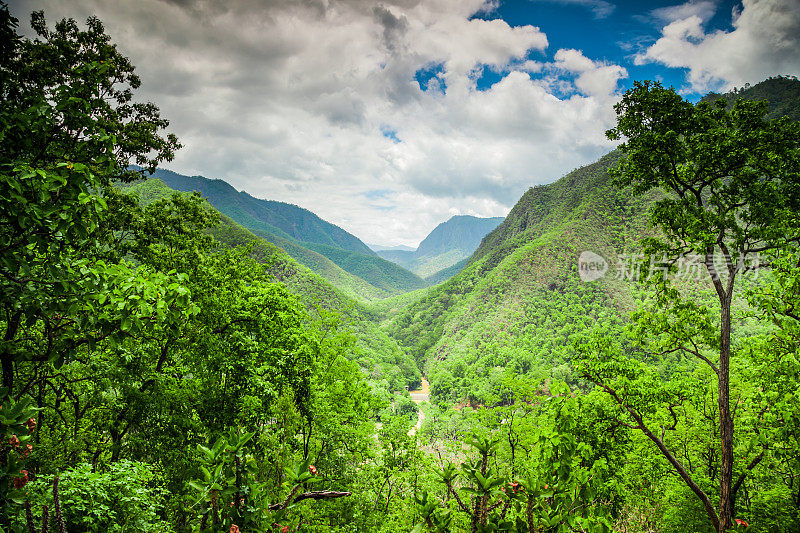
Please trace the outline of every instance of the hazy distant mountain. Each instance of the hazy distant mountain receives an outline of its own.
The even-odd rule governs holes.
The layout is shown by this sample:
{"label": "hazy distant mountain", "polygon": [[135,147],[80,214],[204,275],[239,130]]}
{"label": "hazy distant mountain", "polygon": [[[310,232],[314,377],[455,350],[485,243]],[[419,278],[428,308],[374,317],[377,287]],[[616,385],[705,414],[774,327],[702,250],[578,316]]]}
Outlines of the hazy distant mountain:
{"label": "hazy distant mountain", "polygon": [[440,224],[422,241],[417,249],[413,251],[391,248],[377,251],[378,255],[390,261],[394,262],[431,281],[440,282],[455,274],[459,270],[452,268],[471,256],[480,244],[482,239],[503,221],[504,217],[482,218],[466,215],[457,215]]}
{"label": "hazy distant mountain", "polygon": [[440,224],[422,241],[416,251],[417,257],[426,257],[446,253],[456,249],[471,255],[480,244],[483,238],[503,221],[505,217],[482,218],[466,215],[458,215],[452,217],[447,221]]}
{"label": "hazy distant mountain", "polygon": [[373,244],[367,243],[367,246],[376,252],[383,251],[410,251],[414,252],[415,248],[408,246],[402,245],[390,246],[386,246],[377,244]]}

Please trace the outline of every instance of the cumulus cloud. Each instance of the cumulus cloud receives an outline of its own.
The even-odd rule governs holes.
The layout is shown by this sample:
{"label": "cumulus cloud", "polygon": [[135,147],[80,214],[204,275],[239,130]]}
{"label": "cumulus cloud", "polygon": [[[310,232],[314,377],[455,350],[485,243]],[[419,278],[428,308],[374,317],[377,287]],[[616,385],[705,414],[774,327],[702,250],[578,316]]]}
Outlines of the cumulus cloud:
{"label": "cumulus cloud", "polygon": [[594,14],[596,18],[600,19],[608,17],[617,7],[612,3],[604,0],[532,0],[530,1],[549,2],[567,5],[577,5],[589,8]]}
{"label": "cumulus cloud", "polygon": [[683,20],[695,16],[699,17],[705,22],[711,19],[715,13],[717,9],[718,0],[692,0],[682,4],[653,9],[650,13],[651,18],[656,21],[661,23],[668,24],[678,20]]}
{"label": "cumulus cloud", "polygon": [[[529,186],[553,181],[569,170],[596,158],[612,146],[603,134],[613,121],[612,103],[617,99],[617,81],[627,75],[623,67],[590,59],[577,50],[559,50],[552,62],[546,58],[547,36],[533,25],[512,27],[502,20],[483,20],[472,16],[495,6],[483,0],[387,0],[380,3],[366,0],[232,0],[224,3],[199,0],[38,0],[13,2],[12,11],[22,20],[30,10],[44,8],[50,23],[61,17],[99,16],[122,51],[132,59],[143,81],[139,97],[157,103],[184,145],[168,168],[180,172],[224,179],[255,196],[298,204],[347,229],[367,242],[416,245],[435,225],[456,213],[490,216],[504,215]],[[423,90],[415,78],[417,71],[437,65],[441,90]],[[478,90],[476,82],[485,67],[501,77],[487,90]],[[579,1],[600,13],[614,7],[606,2]],[[553,89],[559,83],[572,87],[568,95]]]}
{"label": "cumulus cloud", "polygon": [[627,70],[623,67],[612,63],[595,61],[583,55],[582,51],[571,49],[561,49],[556,52],[554,66],[558,68],[577,75],[575,82],[576,87],[584,94],[590,96],[607,97],[617,91],[619,80],[627,77]]}
{"label": "cumulus cloud", "polygon": [[672,67],[687,68],[688,91],[705,92],[711,90],[727,90],[747,82],[758,81],[772,75],[800,73],[800,0],[743,0],[741,10],[735,9],[732,13],[733,31],[720,30],[707,33],[704,28],[704,22],[710,17],[709,6],[703,6],[704,2],[693,2],[672,8],[662,13],[669,23],[663,28],[661,37],[635,59],[636,64],[659,63]]}

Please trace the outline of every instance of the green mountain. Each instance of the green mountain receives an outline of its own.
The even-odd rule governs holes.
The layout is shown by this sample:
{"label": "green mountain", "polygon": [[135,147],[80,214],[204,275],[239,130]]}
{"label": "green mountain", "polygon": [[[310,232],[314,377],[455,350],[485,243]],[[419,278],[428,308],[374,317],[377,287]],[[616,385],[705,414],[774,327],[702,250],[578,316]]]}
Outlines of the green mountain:
{"label": "green mountain", "polygon": [[[375,313],[331,283],[296,261],[275,244],[257,236],[222,213],[220,224],[211,230],[212,235],[222,244],[228,246],[252,245],[252,257],[266,265],[276,280],[286,285],[307,307],[312,315],[317,315],[322,309],[338,313],[344,326],[356,337],[352,355],[376,386],[392,390],[403,390],[408,385],[413,387],[420,383],[420,372],[412,358],[380,327]],[[142,202],[147,203],[166,197],[176,192],[159,179],[151,178],[125,187],[130,191],[136,193]],[[347,273],[340,274],[342,280],[348,280]]]}
{"label": "green mountain", "polygon": [[796,76],[779,76],[770,78],[753,86],[747,85],[724,94],[710,93],[704,97],[702,101],[713,101],[721,98],[732,104],[736,99],[743,98],[748,100],[767,101],[770,108],[766,118],[773,119],[786,116],[793,121],[800,121],[800,84]]}
{"label": "green mountain", "polygon": [[430,285],[436,285],[445,281],[457,274],[468,263],[468,259],[464,259],[451,266],[438,271],[424,278]]}
{"label": "green mountain", "polygon": [[[420,300],[387,318],[387,327],[400,343],[409,348],[429,379],[433,400],[478,404],[502,401],[500,394],[507,370],[522,374],[532,373],[540,377],[570,378],[571,341],[595,324],[622,320],[633,308],[639,288],[621,268],[629,254],[639,250],[639,239],[650,234],[648,209],[659,193],[637,196],[612,184],[607,172],[622,156],[615,150],[594,163],[575,170],[554,183],[529,189],[497,228],[485,237],[462,271],[444,283],[427,291]],[[768,95],[771,113],[800,106],[800,81],[780,77],[737,93],[737,97]],[[587,250],[606,258],[608,271],[603,279],[582,283],[578,270],[579,256]],[[689,285],[687,289],[711,296],[711,287]],[[769,87],[779,87],[774,94]]]}
{"label": "green mountain", "polygon": [[[154,175],[172,189],[180,191],[198,191],[218,210],[255,234],[280,247],[292,257],[352,296],[368,300],[427,287],[427,282],[420,277],[397,265],[380,257],[356,237],[339,227],[325,221],[310,211],[291,204],[255,198],[245,192],[239,192],[225,181],[197,176],[185,176],[168,170],[158,169]],[[344,277],[342,270],[350,275]]]}
{"label": "green mountain", "polygon": [[431,281],[440,282],[455,274],[458,270],[452,268],[471,256],[483,238],[503,221],[503,217],[481,218],[468,215],[457,215],[440,224],[423,240],[415,251],[389,249],[376,251],[381,257],[398,264]]}
{"label": "green mountain", "polygon": [[481,218],[469,215],[457,215],[438,225],[420,244],[416,251],[418,256],[422,257],[445,253],[451,250],[470,251],[470,255],[478,246],[483,238],[503,221],[504,217]]}
{"label": "green mountain", "polygon": [[332,246],[314,243],[303,243],[308,248],[326,257],[346,271],[367,281],[372,285],[390,294],[396,294],[420,289],[428,286],[427,282],[420,277],[399,265],[377,256],[348,251]]}
{"label": "green mountain", "polygon": [[168,170],[158,169],[152,176],[161,180],[172,189],[180,191],[198,191],[221,212],[251,230],[261,230],[277,236],[303,242],[324,244],[373,256],[374,252],[356,237],[339,227],[325,221],[312,212],[292,204],[255,198],[244,191],[240,192],[223,180],[206,178],[201,176],[185,176]]}

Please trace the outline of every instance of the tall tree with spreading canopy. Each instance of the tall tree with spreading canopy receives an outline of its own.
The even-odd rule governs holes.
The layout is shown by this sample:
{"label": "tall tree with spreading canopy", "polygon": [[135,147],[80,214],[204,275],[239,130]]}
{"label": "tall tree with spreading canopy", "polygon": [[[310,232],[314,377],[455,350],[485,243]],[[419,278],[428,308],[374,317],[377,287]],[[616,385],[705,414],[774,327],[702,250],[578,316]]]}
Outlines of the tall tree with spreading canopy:
{"label": "tall tree with spreading canopy", "polygon": [[[141,173],[130,169],[133,162],[151,173],[161,161],[170,161],[179,145],[176,136],[160,134],[168,124],[154,104],[134,102],[134,91],[141,84],[130,61],[115,48],[97,17],[88,18],[85,31],[72,19],[61,20],[50,30],[41,11],[33,13],[30,24],[38,37],[26,40],[17,34],[18,21],[0,4],[0,221],[0,319],[3,329],[0,350],[4,388],[14,391],[15,363],[24,360],[58,360],[58,344],[65,340],[72,348],[110,334],[114,324],[84,326],[71,319],[63,319],[104,286],[118,285],[121,280],[134,274],[123,267],[109,267],[106,261],[119,262],[110,243],[122,204],[115,205],[119,196],[108,193],[113,181],[130,181]],[[34,355],[22,345],[37,336],[45,351]]]}
{"label": "tall tree with spreading canopy", "polygon": [[[758,457],[741,468],[739,479],[735,479],[734,416],[731,407],[731,360],[736,350],[731,346],[732,307],[743,273],[758,266],[762,254],[800,244],[800,125],[786,119],[766,121],[767,103],[739,100],[729,108],[724,100],[690,104],[673,91],[653,82],[636,82],[616,106],[617,126],[606,134],[613,140],[626,139],[620,148],[626,156],[612,173],[618,182],[640,195],[657,188],[665,193],[652,207],[651,220],[659,235],[643,241],[645,255],[665,267],[655,276],[658,305],[667,312],[661,320],[641,315],[639,337],[658,337],[659,353],[678,353],[693,357],[709,368],[717,383],[719,474],[719,498],[717,506],[665,443],[663,429],[674,429],[665,424],[660,435],[647,420],[656,403],[668,405],[666,417],[675,417],[675,407],[686,400],[686,391],[673,386],[647,392],[644,387],[633,393],[632,382],[643,379],[638,365],[631,360],[597,357],[598,352],[612,352],[611,343],[596,340],[583,348],[592,354],[581,362],[584,374],[619,403],[631,425],[652,440],[686,484],[701,501],[715,529],[721,533],[733,526],[736,493],[743,477],[758,464]],[[672,285],[667,271],[684,258],[696,256],[704,267],[704,275],[717,297],[720,315],[715,319],[707,305],[686,301]]]}

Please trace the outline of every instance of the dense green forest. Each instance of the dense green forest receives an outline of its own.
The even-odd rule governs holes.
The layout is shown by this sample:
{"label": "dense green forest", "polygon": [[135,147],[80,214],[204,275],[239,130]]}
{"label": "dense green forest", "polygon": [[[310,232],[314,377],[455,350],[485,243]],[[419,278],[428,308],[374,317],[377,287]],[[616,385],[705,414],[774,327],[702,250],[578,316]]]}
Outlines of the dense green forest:
{"label": "dense green forest", "polygon": [[[300,242],[273,218],[254,229],[199,194],[178,191],[150,176],[181,147],[156,105],[135,99],[141,81],[97,18],[48,24],[40,11],[30,17],[37,38],[21,37],[16,20],[4,6],[0,10],[0,306],[0,364],[0,531],[397,532],[706,532],[717,531],[791,532],[800,530],[800,315],[800,122],[800,81],[782,77],[693,104],[655,82],[636,82],[616,106],[617,125],[607,134],[620,148],[550,185],[531,188],[469,259],[452,267],[454,276],[434,288],[418,282],[393,291],[339,265],[342,243],[310,242],[319,259],[293,257],[290,244]],[[606,259],[607,275],[588,281],[586,251]],[[308,214],[318,241],[339,234]],[[329,274],[321,275],[305,261],[314,261]]]}

